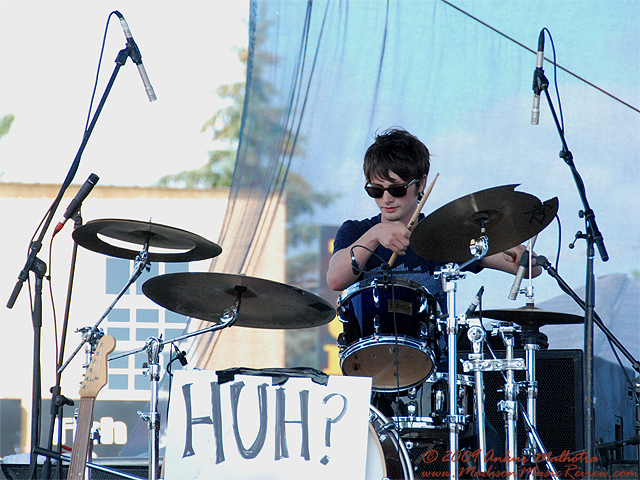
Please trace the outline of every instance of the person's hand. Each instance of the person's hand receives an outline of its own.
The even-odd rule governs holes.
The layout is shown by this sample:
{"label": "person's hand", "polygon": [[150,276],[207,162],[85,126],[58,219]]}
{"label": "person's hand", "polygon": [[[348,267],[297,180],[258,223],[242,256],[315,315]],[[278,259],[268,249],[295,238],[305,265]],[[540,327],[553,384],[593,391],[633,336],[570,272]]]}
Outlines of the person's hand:
{"label": "person's hand", "polygon": [[404,255],[409,244],[410,230],[401,222],[383,222],[376,225],[372,228],[380,245],[391,250],[399,255]]}

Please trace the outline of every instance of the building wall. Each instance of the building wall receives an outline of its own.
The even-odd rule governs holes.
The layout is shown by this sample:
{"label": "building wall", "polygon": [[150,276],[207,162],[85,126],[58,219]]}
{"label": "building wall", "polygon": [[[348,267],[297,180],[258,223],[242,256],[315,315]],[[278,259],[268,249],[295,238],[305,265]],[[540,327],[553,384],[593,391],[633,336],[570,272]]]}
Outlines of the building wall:
{"label": "building wall", "polygon": [[[58,185],[0,183],[0,272],[0,299],[3,303],[0,314],[0,399],[19,399],[28,418],[31,408],[34,333],[29,306],[29,287],[26,282],[13,309],[4,307],[25,263],[31,236],[59,190]],[[227,204],[228,189],[202,190],[102,186],[97,185],[84,203],[81,211],[85,222],[100,219],[122,219],[147,221],[185,230],[217,242]],[[145,338],[162,334],[164,339],[174,338],[181,333],[187,319],[156,304],[142,294],[141,286],[149,276],[179,271],[204,272],[209,270],[211,259],[187,263],[156,263],[122,297],[99,326],[117,339],[116,352],[128,352],[144,347]],[[96,324],[125,285],[133,270],[133,262],[96,253],[80,247],[78,252],[64,359],[68,358],[82,341],[75,329]],[[55,338],[61,336],[73,243],[72,236],[73,224],[70,220],[50,245],[53,224],[49,229],[38,257],[47,264],[58,318],[54,321],[48,281],[44,281],[41,359],[43,399],[50,398],[49,388],[55,384],[56,346]],[[231,366],[270,367],[284,366],[284,332],[279,330],[253,330],[233,326],[214,352],[208,352],[211,358],[224,359],[207,363],[208,367],[219,369]],[[146,360],[146,353],[142,352],[109,363],[109,382],[99,394],[99,400],[149,401],[149,379],[142,375],[142,365]],[[283,207],[267,241],[271,246],[270,255],[261,257],[255,270],[272,280],[284,282],[285,216]],[[85,353],[80,351],[62,374],[62,394],[76,400],[84,371]],[[58,221],[79,186],[71,186],[61,203],[53,223]],[[25,429],[31,420],[23,418],[21,422],[23,445],[30,435]],[[161,355],[161,365],[166,365],[170,349],[166,348]],[[50,413],[43,410],[43,417]]]}

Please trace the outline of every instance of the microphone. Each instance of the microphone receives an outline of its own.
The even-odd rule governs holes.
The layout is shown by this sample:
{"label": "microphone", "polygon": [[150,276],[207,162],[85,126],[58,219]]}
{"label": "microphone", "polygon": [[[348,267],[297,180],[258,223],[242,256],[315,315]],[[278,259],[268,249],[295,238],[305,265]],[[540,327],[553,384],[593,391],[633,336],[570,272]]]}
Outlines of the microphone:
{"label": "microphone", "polygon": [[96,174],[92,173],[77,193],[74,199],[70,203],[61,219],[54,229],[53,236],[55,236],[64,226],[68,219],[70,219],[79,209],[84,200],[89,194],[100,178]]}
{"label": "microphone", "polygon": [[544,58],[544,29],[542,29],[539,36],[536,69],[534,70],[533,83],[533,88],[534,94],[533,101],[533,105],[531,117],[531,125],[538,125],[539,121],[540,107],[540,95],[542,88],[547,86],[545,81],[542,67]]}
{"label": "microphone", "polygon": [[182,366],[186,366],[188,363],[186,356],[186,353],[187,352],[178,350],[176,354],[177,354],[177,357]]}
{"label": "microphone", "polygon": [[484,286],[481,286],[481,287],[466,311],[465,316],[467,317],[473,314],[478,306],[481,300],[482,296],[484,292]]}
{"label": "microphone", "polygon": [[134,63],[136,64],[141,77],[150,102],[157,100],[155,93],[151,85],[144,66],[142,62],[142,57],[138,47],[133,38],[129,27],[123,15],[117,11],[113,11],[119,19],[127,40],[127,44],[129,48],[130,55]]}
{"label": "microphone", "polygon": [[537,235],[530,241],[522,255],[520,261],[518,270],[508,298],[511,300],[515,300],[519,292],[522,280],[526,271],[528,266],[529,252],[530,248],[533,249]]}

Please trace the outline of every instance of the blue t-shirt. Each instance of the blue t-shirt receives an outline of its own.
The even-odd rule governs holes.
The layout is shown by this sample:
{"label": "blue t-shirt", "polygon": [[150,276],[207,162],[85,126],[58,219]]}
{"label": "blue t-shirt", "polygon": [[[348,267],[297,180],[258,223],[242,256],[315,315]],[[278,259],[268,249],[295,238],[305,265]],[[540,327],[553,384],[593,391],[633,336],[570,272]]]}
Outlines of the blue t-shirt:
{"label": "blue t-shirt", "polygon": [[[425,259],[416,254],[409,246],[404,255],[399,255],[396,260],[390,273],[391,275],[408,279],[424,286],[437,301],[443,314],[447,312],[447,302],[441,278],[435,278],[434,274],[445,264]],[[350,247],[356,241],[371,228],[381,222],[381,214],[374,217],[358,221],[354,220],[345,221],[337,232],[334,242],[334,252]],[[360,265],[360,269],[366,271],[359,277],[358,281],[367,280],[375,276],[380,277],[383,273],[382,265],[388,262],[392,255],[392,251],[380,245],[370,257],[365,266]],[[476,273],[481,270],[476,261],[464,269]],[[423,219],[425,215],[421,214],[418,221]],[[359,247],[355,247],[354,251]]]}

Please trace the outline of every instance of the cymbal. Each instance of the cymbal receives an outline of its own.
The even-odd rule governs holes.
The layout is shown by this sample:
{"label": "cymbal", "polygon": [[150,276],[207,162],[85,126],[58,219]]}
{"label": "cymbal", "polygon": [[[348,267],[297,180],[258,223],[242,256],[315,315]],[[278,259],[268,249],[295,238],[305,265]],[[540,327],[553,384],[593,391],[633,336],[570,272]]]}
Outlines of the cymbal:
{"label": "cymbal", "polygon": [[205,272],[185,272],[156,276],[146,281],[142,287],[143,293],[154,302],[173,312],[211,322],[220,323],[222,314],[233,305],[237,296],[236,286],[247,288],[242,295],[236,326],[273,329],[293,329],[313,327],[329,323],[335,316],[335,309],[323,299],[307,291],[291,286],[273,281],[240,275]]}
{"label": "cymbal", "polygon": [[524,307],[513,309],[485,310],[481,312],[483,318],[488,318],[516,323],[524,328],[538,328],[545,325],[553,325],[580,324],[584,322],[584,317],[570,314],[546,311],[531,305],[525,305]]}
{"label": "cymbal", "polygon": [[419,256],[432,261],[462,263],[472,258],[469,247],[471,239],[478,239],[482,234],[481,229],[484,224],[489,246],[487,256],[504,251],[531,238],[544,229],[554,218],[558,209],[558,199],[555,197],[543,203],[535,196],[525,193],[513,191],[519,184],[513,184],[483,190],[460,198],[443,206],[420,221],[411,232],[410,246]]}
{"label": "cymbal", "polygon": [[[149,246],[149,261],[156,262],[186,262],[206,259],[215,257],[222,252],[221,247],[214,243],[196,234],[170,226],[133,220],[111,219],[104,219],[90,221],[74,230],[72,236],[78,244],[89,250],[115,257],[134,260],[141,251],[118,246],[104,241],[100,236],[142,246],[147,242]],[[171,253],[152,252],[151,247],[172,250],[181,250],[181,252]]]}

